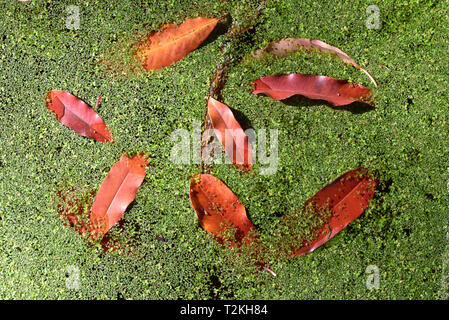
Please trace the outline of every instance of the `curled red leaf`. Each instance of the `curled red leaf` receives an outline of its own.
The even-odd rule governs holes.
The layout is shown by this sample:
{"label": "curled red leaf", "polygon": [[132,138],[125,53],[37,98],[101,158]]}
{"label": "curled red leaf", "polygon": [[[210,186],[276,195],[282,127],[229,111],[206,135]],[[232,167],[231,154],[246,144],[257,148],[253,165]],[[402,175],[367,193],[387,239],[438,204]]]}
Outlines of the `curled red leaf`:
{"label": "curled red leaf", "polygon": [[101,234],[105,234],[114,224],[118,222],[128,206],[135,198],[138,190],[145,177],[145,173],[148,162],[147,158],[142,155],[136,155],[131,158],[125,153],[118,162],[113,165],[107,176],[104,180],[96,196],[91,209],[91,222],[95,229]]}
{"label": "curled red leaf", "polygon": [[104,122],[97,113],[82,100],[65,91],[57,90],[53,90],[47,93],[46,102],[47,108],[54,112],[59,122],[72,129],[80,135],[94,139],[97,141],[103,142],[112,141],[111,134],[109,130]]}
{"label": "curled red leaf", "polygon": [[276,100],[282,100],[295,95],[302,95],[311,99],[323,100],[327,101],[335,106],[340,106],[347,105],[354,102],[362,102],[374,106],[372,99],[372,90],[359,84],[352,84],[342,79],[337,79],[325,76],[305,74],[294,74],[287,74],[275,75],[263,77],[253,81],[255,86],[252,93],[256,94],[263,93]]}
{"label": "curled red leaf", "polygon": [[320,40],[315,39],[301,38],[286,38],[279,41],[269,43],[265,48],[255,51],[252,55],[256,58],[261,56],[264,52],[276,55],[276,56],[283,57],[290,53],[295,52],[299,50],[305,50],[310,52],[314,49],[324,52],[329,52],[333,53],[342,61],[350,64],[359,69],[367,75],[376,87],[378,86],[376,81],[372,75],[368,71],[362,67],[357,63],[346,53],[340,49],[336,47],[330,45]]}

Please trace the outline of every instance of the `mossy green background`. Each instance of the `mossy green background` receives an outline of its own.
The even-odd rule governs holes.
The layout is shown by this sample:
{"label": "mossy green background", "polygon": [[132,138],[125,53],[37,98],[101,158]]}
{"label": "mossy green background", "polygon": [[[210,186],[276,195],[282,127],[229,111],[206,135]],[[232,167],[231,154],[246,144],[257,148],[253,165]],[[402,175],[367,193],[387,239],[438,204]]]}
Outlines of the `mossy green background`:
{"label": "mossy green background", "polygon": [[[382,184],[368,209],[336,237],[312,253],[295,259],[272,261],[270,266],[278,276],[239,267],[199,226],[189,200],[189,178],[200,170],[197,165],[177,165],[169,160],[174,143],[169,136],[176,129],[191,129],[193,121],[203,121],[211,77],[221,57],[220,45],[229,40],[223,32],[216,32],[202,46],[174,65],[156,72],[134,77],[109,77],[97,63],[113,44],[145,28],[151,30],[162,24],[199,16],[217,17],[229,12],[235,21],[246,21],[249,9],[257,7],[259,1],[115,1],[36,1],[22,2],[7,0],[0,3],[0,62],[0,298],[9,299],[334,299],[438,299],[447,297],[447,255],[449,139],[448,80],[449,1],[379,1],[381,29],[369,29],[365,26],[367,6],[374,3],[363,1],[268,1],[252,30],[230,45],[237,62],[231,66],[223,93],[223,102],[240,112],[242,122],[255,129],[279,129],[279,164],[276,174],[267,176],[258,174],[260,166],[256,165],[254,174],[247,174],[230,165],[214,165],[211,172],[227,184],[244,204],[252,221],[268,241],[272,230],[284,214],[301,207],[305,201],[327,183],[346,171],[362,165],[378,171]],[[144,152],[151,157],[147,175],[132,206],[124,213],[124,237],[131,236],[137,239],[136,254],[105,253],[100,248],[88,246],[79,235],[64,226],[55,206],[57,189],[63,186],[97,190],[112,165],[125,153],[131,154]],[[290,104],[251,94],[250,82],[260,76],[288,72],[315,73],[359,82],[374,89],[376,108],[362,113],[335,109],[324,103],[299,98]],[[45,93],[52,89],[67,90],[94,106],[98,95],[104,95],[98,111],[112,132],[115,142],[102,144],[82,137],[58,123],[45,105]],[[377,79],[380,88],[375,89],[363,73],[327,55],[295,54],[283,60],[271,58],[241,63],[236,59],[283,37],[303,37],[320,39],[345,51]],[[79,5],[81,21],[80,30],[68,30],[65,25],[67,5]],[[365,269],[369,265],[377,265],[380,271],[380,290],[367,290]],[[68,266],[76,266],[80,272],[80,290],[66,288]]]}

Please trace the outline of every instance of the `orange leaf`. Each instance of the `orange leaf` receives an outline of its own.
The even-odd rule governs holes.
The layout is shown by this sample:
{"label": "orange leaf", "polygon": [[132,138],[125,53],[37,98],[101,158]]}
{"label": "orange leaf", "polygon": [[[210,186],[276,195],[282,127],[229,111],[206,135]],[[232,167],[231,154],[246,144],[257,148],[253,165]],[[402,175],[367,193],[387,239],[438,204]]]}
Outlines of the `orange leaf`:
{"label": "orange leaf", "polygon": [[330,216],[326,218],[327,222],[312,232],[316,237],[311,241],[306,243],[302,243],[300,247],[294,249],[294,255],[299,256],[303,254],[312,252],[318,247],[322,245],[332,238],[347,226],[347,224],[359,217],[367,207],[374,194],[377,182],[368,171],[366,168],[361,167],[354,170],[349,171],[342,175],[322,189],[306,202],[305,206],[306,210],[311,210],[319,216],[323,217],[326,213],[330,213]]}
{"label": "orange leaf", "polygon": [[264,52],[273,54],[280,57],[284,57],[289,53],[295,52],[302,49],[309,51],[316,49],[323,52],[331,52],[337,55],[343,62],[348,63],[359,69],[367,75],[376,87],[378,87],[377,82],[369,72],[358,64],[346,53],[340,49],[336,47],[330,45],[320,40],[315,39],[299,38],[286,38],[279,41],[270,43],[264,48],[260,50],[255,51],[252,55],[256,58],[260,57]]}
{"label": "orange leaf", "polygon": [[72,129],[80,135],[94,139],[101,142],[112,141],[110,133],[104,122],[97,113],[82,100],[65,91],[57,90],[53,90],[47,93],[46,102],[47,108],[51,110],[56,114],[57,120],[66,126]]}
{"label": "orange leaf", "polygon": [[372,97],[372,91],[360,84],[352,84],[342,79],[337,79],[325,76],[306,74],[294,74],[286,74],[267,76],[253,81],[255,86],[252,92],[254,94],[263,93],[276,100],[282,100],[295,95],[302,95],[311,99],[323,100],[327,101],[335,106],[341,106],[357,102],[365,103],[373,106]]}
{"label": "orange leaf", "polygon": [[118,162],[114,164],[99,189],[91,209],[91,218],[92,224],[97,231],[104,234],[116,223],[118,222],[129,204],[135,199],[138,189],[143,181],[145,176],[146,167],[148,163],[147,159],[142,155],[136,155],[131,158],[125,153]]}
{"label": "orange leaf", "polygon": [[139,47],[136,53],[139,60],[143,63],[146,70],[156,70],[168,66],[181,59],[189,53],[197,48],[209,35],[215,27],[219,20],[214,18],[208,18],[201,17],[194,19],[188,19],[178,26],[172,24],[165,26],[163,30],[159,32],[150,34],[147,39]]}
{"label": "orange leaf", "polygon": [[[247,217],[245,208],[234,193],[219,179],[209,174],[198,174],[193,177],[190,186],[190,199],[192,206],[196,212],[200,224],[206,231],[212,233],[221,243],[227,234],[227,228],[231,227],[235,227],[235,242],[231,240],[232,244],[239,243],[246,237],[250,231],[256,231],[254,226]],[[250,239],[246,238],[247,242]]]}
{"label": "orange leaf", "polygon": [[211,97],[210,96],[208,103],[208,114],[218,139],[219,139],[226,153],[236,166],[246,171],[251,171],[252,155],[252,148],[245,133],[235,118],[229,107]]}

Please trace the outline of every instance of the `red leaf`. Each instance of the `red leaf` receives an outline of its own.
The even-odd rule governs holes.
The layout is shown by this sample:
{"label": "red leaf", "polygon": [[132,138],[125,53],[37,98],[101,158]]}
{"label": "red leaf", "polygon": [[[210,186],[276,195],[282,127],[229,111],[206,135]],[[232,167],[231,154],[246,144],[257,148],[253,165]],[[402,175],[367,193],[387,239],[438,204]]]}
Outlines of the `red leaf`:
{"label": "red leaf", "polygon": [[189,53],[197,48],[209,35],[215,27],[219,20],[214,18],[213,19],[201,17],[194,19],[188,19],[178,26],[172,24],[168,25],[161,31],[150,35],[139,47],[136,53],[138,59],[143,63],[146,70],[156,70],[168,66],[181,59]]}
{"label": "red leaf", "polygon": [[136,155],[130,159],[125,152],[118,162],[114,164],[101,186],[96,196],[91,209],[91,219],[93,227],[100,233],[105,234],[114,224],[118,222],[129,204],[134,200],[138,190],[145,177],[146,166],[148,165],[147,159],[142,155]]}
{"label": "red leaf", "polygon": [[[252,148],[245,133],[235,118],[229,107],[211,97],[210,96],[208,103],[208,114],[218,139],[219,139],[226,153],[236,166],[246,171],[251,171],[252,155]],[[227,140],[232,139],[232,142]]]}
{"label": "red leaf", "polygon": [[343,62],[348,63],[359,69],[365,73],[370,79],[377,88],[377,83],[370,73],[365,69],[358,64],[346,53],[340,49],[336,47],[330,45],[320,40],[315,39],[299,38],[286,38],[279,41],[270,43],[264,48],[253,53],[253,57],[257,58],[261,56],[264,52],[273,54],[280,57],[284,57],[289,53],[295,52],[303,49],[310,52],[314,49],[324,52],[331,52],[337,55]]}
{"label": "red leaf", "polygon": [[193,177],[190,186],[190,199],[192,206],[196,212],[200,224],[206,231],[212,233],[221,243],[228,234],[228,227],[235,227],[235,241],[231,239],[231,245],[242,242],[240,241],[245,238],[249,243],[252,234],[248,235],[249,231],[256,231],[254,226],[247,217],[245,208],[234,193],[221,181],[217,178],[208,174],[198,174]]}
{"label": "red leaf", "polygon": [[318,216],[323,217],[330,212],[330,215],[325,224],[313,231],[313,233],[316,237],[311,241],[306,243],[302,243],[300,248],[294,248],[294,255],[299,256],[303,254],[311,252],[332,238],[347,226],[347,224],[359,217],[367,207],[374,194],[377,182],[368,171],[366,168],[361,167],[354,170],[349,171],[342,175],[322,189],[306,202],[305,206],[306,210],[313,210]]}
{"label": "red leaf", "polygon": [[57,90],[53,90],[47,93],[46,102],[47,108],[53,111],[56,115],[58,121],[64,125],[72,129],[80,135],[94,139],[101,142],[112,141],[110,132],[103,121],[97,113],[82,100],[65,91]]}
{"label": "red leaf", "polygon": [[374,103],[371,102],[372,94],[371,90],[359,84],[352,84],[342,79],[337,79],[324,76],[305,74],[282,74],[263,77],[254,81],[255,87],[252,93],[256,94],[263,93],[276,100],[282,100],[290,97],[294,95],[302,95],[311,99],[325,100],[336,106],[341,106],[356,102],[362,102],[374,106]]}

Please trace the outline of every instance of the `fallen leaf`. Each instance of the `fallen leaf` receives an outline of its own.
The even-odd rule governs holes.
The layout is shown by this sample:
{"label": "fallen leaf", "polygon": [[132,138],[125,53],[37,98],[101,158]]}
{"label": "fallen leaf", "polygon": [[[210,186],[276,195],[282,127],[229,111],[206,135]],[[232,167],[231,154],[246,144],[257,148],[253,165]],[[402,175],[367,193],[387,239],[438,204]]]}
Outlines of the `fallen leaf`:
{"label": "fallen leaf", "polygon": [[189,53],[197,48],[209,35],[215,27],[219,20],[214,18],[208,18],[200,17],[193,19],[188,19],[177,26],[171,24],[164,27],[162,31],[151,33],[148,37],[139,47],[136,52],[137,58],[143,63],[145,70],[156,70],[168,66],[181,59]]}
{"label": "fallen leaf", "polygon": [[[222,243],[227,237],[231,236],[231,244],[235,245],[239,243],[244,239],[249,243],[254,236],[250,231],[256,231],[254,226],[247,217],[245,208],[234,193],[219,179],[209,174],[197,174],[192,179],[190,186],[190,199],[192,206],[196,212],[199,222],[203,229],[213,234]],[[229,228],[235,228],[235,235],[229,235]]]}
{"label": "fallen leaf", "polygon": [[352,65],[366,74],[374,84],[376,88],[378,87],[377,83],[373,76],[365,69],[358,64],[346,53],[340,49],[336,47],[330,45],[320,40],[315,39],[299,38],[286,38],[279,41],[269,43],[265,48],[255,51],[252,55],[256,58],[260,57],[264,53],[269,53],[281,57],[283,57],[290,53],[298,51],[303,49],[310,52],[314,49],[324,52],[329,52],[333,53],[344,62]]}
{"label": "fallen leaf", "polygon": [[115,163],[104,180],[96,196],[91,209],[91,221],[94,228],[101,234],[105,234],[114,224],[118,222],[128,206],[135,198],[138,190],[145,177],[145,173],[148,162],[147,158],[142,155],[136,155],[130,158],[125,152],[117,163]]}
{"label": "fallen leaf", "polygon": [[228,157],[232,160],[235,165],[245,171],[251,171],[252,155],[252,149],[247,136],[234,116],[229,107],[211,97],[208,99],[208,116],[211,122],[213,128],[218,139],[221,143]]}
{"label": "fallen leaf", "polygon": [[82,100],[65,91],[57,90],[48,91],[46,98],[46,107],[55,113],[58,121],[64,125],[72,129],[80,135],[94,139],[101,142],[112,141],[110,132],[104,122],[97,113]]}
{"label": "fallen leaf", "polygon": [[311,241],[304,243],[298,248],[294,248],[294,255],[299,256],[303,254],[312,252],[318,247],[322,245],[332,238],[342,230],[352,221],[359,217],[367,207],[374,194],[377,182],[366,168],[360,167],[354,170],[348,171],[323,188],[305,203],[305,210],[312,210],[313,214],[323,217],[329,214],[325,221],[327,222],[312,232],[316,237]]}
{"label": "fallen leaf", "polygon": [[337,79],[325,76],[305,74],[294,74],[287,74],[275,75],[263,77],[253,81],[255,86],[252,92],[254,94],[263,93],[276,100],[282,100],[290,97],[294,95],[302,95],[311,99],[325,100],[336,106],[340,106],[347,105],[354,102],[362,102],[374,106],[372,99],[372,91],[360,84],[352,84],[342,79]]}

